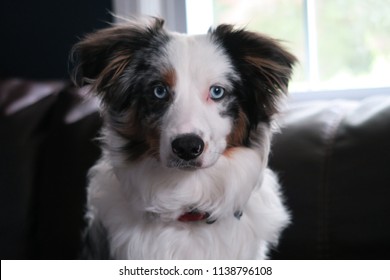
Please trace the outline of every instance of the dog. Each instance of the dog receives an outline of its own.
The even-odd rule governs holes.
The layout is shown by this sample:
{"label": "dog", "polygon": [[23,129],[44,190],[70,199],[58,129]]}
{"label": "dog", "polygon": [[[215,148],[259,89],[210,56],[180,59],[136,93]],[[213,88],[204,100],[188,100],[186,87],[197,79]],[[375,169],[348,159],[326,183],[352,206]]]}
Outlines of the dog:
{"label": "dog", "polygon": [[266,259],[271,246],[276,245],[282,230],[289,224],[290,216],[284,204],[277,178],[267,166],[271,140],[279,107],[285,97],[296,58],[282,47],[278,41],[257,33],[224,24],[210,29],[207,34],[190,36],[165,30],[163,19],[154,18],[145,23],[133,22],[111,26],[88,35],[73,47],[74,79],[78,86],[88,85],[99,99],[104,126],[101,133],[102,157],[89,171],[89,183],[87,191],[87,226],[83,257],[91,259]]}

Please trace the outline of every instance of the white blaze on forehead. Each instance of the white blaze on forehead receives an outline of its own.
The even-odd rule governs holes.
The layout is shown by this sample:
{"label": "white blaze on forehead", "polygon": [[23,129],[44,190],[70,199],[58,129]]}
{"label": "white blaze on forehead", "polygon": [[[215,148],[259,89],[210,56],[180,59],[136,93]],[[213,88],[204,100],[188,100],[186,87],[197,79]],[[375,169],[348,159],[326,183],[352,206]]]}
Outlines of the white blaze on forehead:
{"label": "white blaze on forehead", "polygon": [[[175,88],[173,88],[174,94],[174,102],[175,112],[178,112],[182,123],[192,123],[190,125],[197,126],[196,124],[202,117],[206,117],[213,112],[216,113],[223,109],[220,105],[211,101],[207,102],[209,90],[212,85],[222,86],[228,90],[232,87],[231,82],[228,77],[235,77],[234,71],[228,56],[224,53],[223,49],[211,41],[210,37],[206,35],[187,36],[185,35],[176,35],[170,42],[167,47],[167,55],[170,64],[176,74]],[[198,111],[207,111],[205,115]]]}
{"label": "white blaze on forehead", "polygon": [[174,97],[173,112],[178,113],[174,117],[176,122],[175,129],[177,130],[176,134],[188,133],[207,134],[207,130],[213,127],[207,127],[209,122],[219,122],[215,118],[220,118],[219,111],[223,109],[219,104],[212,102],[207,102],[209,89],[213,85],[218,85],[229,89],[231,85],[227,75],[233,75],[233,71],[232,66],[228,58],[224,53],[222,48],[213,43],[207,35],[188,36],[182,35],[176,35],[167,47],[168,57],[170,63],[176,74],[176,81],[174,90]]}
{"label": "white blaze on forehead", "polygon": [[227,78],[229,75],[234,75],[234,71],[229,58],[224,52],[223,48],[219,47],[216,43],[212,42],[209,36],[205,35],[188,36],[184,35],[178,35],[167,45],[168,56],[171,64],[176,71],[178,80],[177,81],[177,90],[180,91],[203,90],[213,84],[219,84],[226,87],[231,86]]}
{"label": "white blaze on forehead", "polygon": [[208,99],[209,88],[213,85],[223,86],[228,92],[232,87],[231,82],[231,78],[237,78],[230,60],[222,48],[215,43],[206,35],[188,36],[175,34],[173,38],[168,44],[166,48],[168,61],[175,73],[175,84],[173,90],[173,102],[166,114],[163,121],[161,145],[162,157],[168,157],[169,150],[171,141],[180,134],[193,133],[199,135],[205,143],[206,149],[202,156],[203,162],[212,164],[216,159],[216,155],[222,153],[226,147],[226,137],[230,133],[232,126],[232,120],[228,117],[220,113],[226,109],[224,103]]}

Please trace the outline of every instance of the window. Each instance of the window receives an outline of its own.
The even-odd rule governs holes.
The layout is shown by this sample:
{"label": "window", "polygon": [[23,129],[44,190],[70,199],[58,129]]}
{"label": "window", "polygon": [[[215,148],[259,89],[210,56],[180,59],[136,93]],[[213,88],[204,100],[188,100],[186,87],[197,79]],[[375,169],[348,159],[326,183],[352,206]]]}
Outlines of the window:
{"label": "window", "polygon": [[299,58],[300,63],[296,66],[293,79],[289,90],[297,92],[340,90],[362,88],[379,88],[380,92],[387,91],[390,86],[390,16],[390,0],[367,0],[363,1],[349,0],[188,0],[114,0],[115,13],[124,16],[144,14],[166,18],[167,27],[178,32],[199,33],[206,33],[210,26],[222,23],[229,23],[255,31],[264,33],[281,40],[286,47]]}
{"label": "window", "polygon": [[[357,88],[390,87],[390,82],[389,74],[390,68],[390,6],[389,0],[367,0],[363,1],[347,0],[274,0],[270,1],[248,0],[211,0],[207,1],[187,0],[187,21],[189,33],[197,33],[202,31],[197,28],[201,25],[225,23],[232,23],[251,30],[261,32],[282,40],[284,45],[299,58],[300,63],[296,68],[291,87],[291,91],[326,90]],[[204,23],[211,20],[206,15],[212,13],[213,22]]]}

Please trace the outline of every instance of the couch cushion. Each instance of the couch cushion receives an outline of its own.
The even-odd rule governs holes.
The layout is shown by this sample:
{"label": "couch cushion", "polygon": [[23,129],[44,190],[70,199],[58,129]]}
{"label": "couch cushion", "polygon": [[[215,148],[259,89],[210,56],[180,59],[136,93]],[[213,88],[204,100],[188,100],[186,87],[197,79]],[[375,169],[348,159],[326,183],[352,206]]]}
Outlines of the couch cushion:
{"label": "couch cushion", "polygon": [[272,257],[278,259],[390,259],[390,221],[388,217],[390,208],[390,96],[375,96],[353,101],[342,100],[310,101],[293,103],[282,118],[282,133],[275,136],[273,144],[273,152],[271,158],[271,166],[279,175],[288,204],[293,216],[293,223],[284,233],[278,249],[274,251]]}
{"label": "couch cushion", "polygon": [[92,141],[100,127],[100,118],[96,111],[97,105],[93,100],[85,101],[83,97],[84,92],[69,87],[68,83],[62,81],[48,82],[35,82],[13,79],[0,81],[0,214],[0,250],[1,258],[24,259],[36,258],[51,259],[65,259],[77,257],[85,198],[86,172],[99,155],[99,149]]}

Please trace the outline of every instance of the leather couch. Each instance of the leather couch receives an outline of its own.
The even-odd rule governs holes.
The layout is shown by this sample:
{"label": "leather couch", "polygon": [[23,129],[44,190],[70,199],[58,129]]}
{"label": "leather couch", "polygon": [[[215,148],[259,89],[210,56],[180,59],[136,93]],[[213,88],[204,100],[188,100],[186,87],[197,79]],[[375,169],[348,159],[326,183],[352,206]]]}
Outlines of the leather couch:
{"label": "leather couch", "polygon": [[80,233],[83,226],[83,217],[85,198],[86,172],[99,156],[100,151],[94,140],[101,125],[95,102],[91,100],[87,101],[83,100],[84,91],[73,89],[67,81],[34,82],[13,79],[0,81],[0,241],[0,255],[2,259],[73,259],[78,257]]}
{"label": "leather couch", "polygon": [[[281,133],[275,134],[270,164],[280,177],[286,202],[293,216],[291,225],[284,231],[279,245],[270,256],[275,259],[390,259],[390,94],[337,99],[326,96],[315,99],[306,94],[305,100],[291,100],[281,117]],[[86,172],[101,154],[95,138],[101,126],[96,100],[92,98],[85,99],[86,91],[73,88],[67,81],[29,81],[17,79],[0,80],[0,259],[73,259],[78,257],[81,232],[84,225],[83,218],[85,198]]]}
{"label": "leather couch", "polygon": [[272,258],[291,259],[390,259],[390,92],[383,91],[379,94],[371,93],[362,95],[360,91],[353,91],[344,95],[305,96],[303,100],[291,100],[289,106],[282,117],[282,133],[274,137],[271,165],[278,173],[283,186],[287,204],[291,210],[293,218],[291,226],[284,232],[280,243]]}

